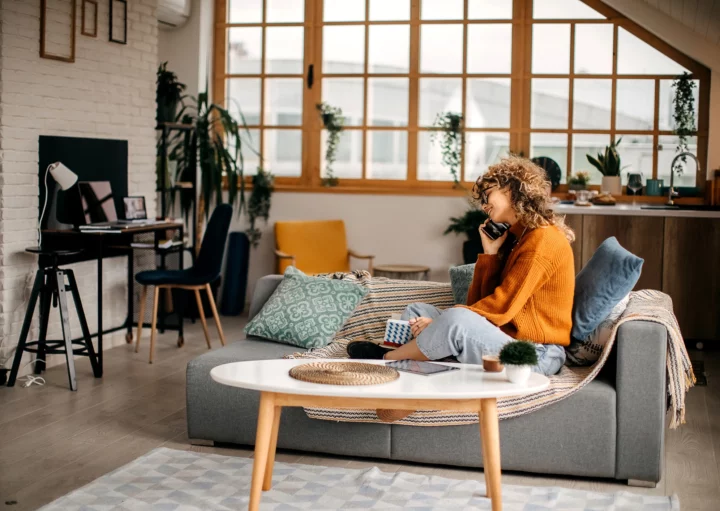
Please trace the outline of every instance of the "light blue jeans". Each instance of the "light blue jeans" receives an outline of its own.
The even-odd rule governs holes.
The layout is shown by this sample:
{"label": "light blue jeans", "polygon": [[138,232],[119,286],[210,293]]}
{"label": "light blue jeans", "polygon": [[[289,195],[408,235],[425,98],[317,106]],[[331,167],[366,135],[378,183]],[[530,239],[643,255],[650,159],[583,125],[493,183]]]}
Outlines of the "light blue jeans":
{"label": "light blue jeans", "polygon": [[[414,303],[407,306],[400,319],[407,320],[419,317],[432,318],[432,323],[423,330],[417,338],[417,346],[423,354],[431,360],[437,360],[454,355],[461,363],[482,365],[482,356],[487,355],[497,355],[505,344],[515,340],[481,315],[468,309],[455,307],[441,311],[433,305],[421,303]],[[557,345],[535,344],[539,362],[531,370],[546,375],[555,375],[565,363],[566,357],[564,347]]]}

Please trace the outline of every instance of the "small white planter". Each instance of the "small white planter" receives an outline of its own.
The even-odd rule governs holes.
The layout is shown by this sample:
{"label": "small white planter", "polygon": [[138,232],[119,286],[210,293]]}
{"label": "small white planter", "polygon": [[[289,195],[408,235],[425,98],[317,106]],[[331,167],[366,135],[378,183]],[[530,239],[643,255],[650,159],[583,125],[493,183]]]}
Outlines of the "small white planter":
{"label": "small white planter", "polygon": [[602,180],[601,191],[606,191],[613,195],[622,195],[622,185],[620,176],[603,176]]}
{"label": "small white planter", "polygon": [[507,378],[511,383],[522,384],[526,383],[530,377],[531,371],[531,366],[525,365],[509,365],[505,365],[506,374]]}

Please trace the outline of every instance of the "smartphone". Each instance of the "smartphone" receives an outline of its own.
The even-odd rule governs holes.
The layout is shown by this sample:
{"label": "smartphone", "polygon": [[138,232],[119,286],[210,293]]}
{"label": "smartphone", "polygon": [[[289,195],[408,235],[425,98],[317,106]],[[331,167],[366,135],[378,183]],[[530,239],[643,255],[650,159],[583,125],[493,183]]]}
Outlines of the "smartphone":
{"label": "smartphone", "polygon": [[510,227],[510,225],[506,223],[496,223],[489,219],[486,225],[481,228],[483,231],[490,239],[495,240],[501,237]]}

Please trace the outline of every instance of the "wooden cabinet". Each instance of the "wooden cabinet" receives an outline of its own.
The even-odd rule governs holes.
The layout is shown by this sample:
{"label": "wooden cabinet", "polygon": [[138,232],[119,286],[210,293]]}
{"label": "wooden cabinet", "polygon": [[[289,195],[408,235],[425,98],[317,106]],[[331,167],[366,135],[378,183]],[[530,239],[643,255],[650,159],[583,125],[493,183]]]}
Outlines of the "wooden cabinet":
{"label": "wooden cabinet", "polygon": [[720,219],[686,218],[665,218],[662,281],[662,291],[671,296],[676,316],[686,339],[720,339]]}
{"label": "wooden cabinet", "polygon": [[620,216],[607,216],[585,215],[583,219],[582,258],[582,266],[586,264],[603,241],[612,236],[616,237],[621,246],[644,260],[641,276],[634,289],[661,289],[662,283],[662,274],[663,234],[664,218],[660,217]]}
{"label": "wooden cabinet", "polygon": [[576,240],[573,246],[576,272],[580,271],[603,241],[614,235],[623,247],[645,260],[641,276],[634,289],[654,289],[663,291],[672,297],[675,313],[685,339],[720,340],[720,219],[599,215],[566,215],[566,223],[575,231]]}

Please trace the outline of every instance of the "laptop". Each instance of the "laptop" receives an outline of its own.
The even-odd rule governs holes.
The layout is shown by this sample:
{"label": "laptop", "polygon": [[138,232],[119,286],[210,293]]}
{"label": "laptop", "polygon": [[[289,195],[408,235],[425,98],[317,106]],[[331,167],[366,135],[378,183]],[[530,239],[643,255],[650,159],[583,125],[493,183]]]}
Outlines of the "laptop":
{"label": "laptop", "polygon": [[92,226],[96,228],[106,227],[109,228],[119,225],[111,185],[109,181],[83,181],[78,183],[83,215],[85,222],[85,226],[80,226],[80,228]]}
{"label": "laptop", "polygon": [[154,223],[147,218],[144,197],[130,197],[124,199],[131,199],[130,208],[125,201],[125,213],[130,212],[132,217],[126,220],[118,219],[111,185],[109,181],[82,181],[78,185],[85,224],[78,227],[82,230],[106,230],[127,228],[133,225]]}

